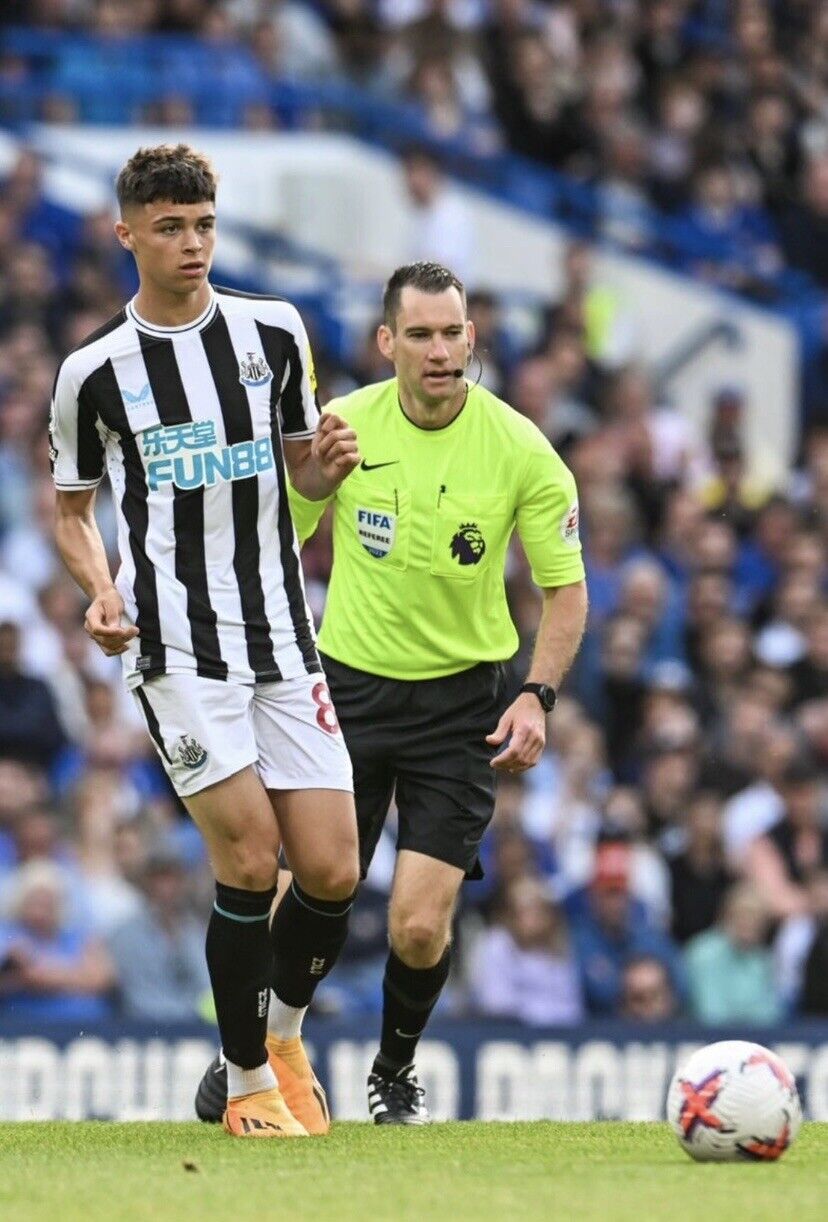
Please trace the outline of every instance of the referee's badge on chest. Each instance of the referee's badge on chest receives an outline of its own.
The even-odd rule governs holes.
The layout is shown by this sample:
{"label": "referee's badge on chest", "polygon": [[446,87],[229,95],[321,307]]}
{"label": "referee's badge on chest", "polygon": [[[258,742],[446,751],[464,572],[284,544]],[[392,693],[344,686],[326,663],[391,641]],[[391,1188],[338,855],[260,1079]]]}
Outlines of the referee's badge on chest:
{"label": "referee's badge on chest", "polygon": [[355,510],[357,531],[362,546],[374,557],[383,558],[392,550],[395,541],[397,518],[395,514],[383,509],[359,507]]}

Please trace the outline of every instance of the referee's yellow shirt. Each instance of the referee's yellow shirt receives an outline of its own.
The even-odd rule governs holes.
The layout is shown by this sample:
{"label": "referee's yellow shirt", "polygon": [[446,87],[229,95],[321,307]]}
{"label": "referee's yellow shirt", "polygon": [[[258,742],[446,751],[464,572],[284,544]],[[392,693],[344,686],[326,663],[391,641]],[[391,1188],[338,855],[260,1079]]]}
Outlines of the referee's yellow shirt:
{"label": "referee's yellow shirt", "polygon": [[[463,410],[447,427],[430,431],[414,425],[400,408],[396,378],[332,401],[327,408],[345,418],[356,431],[362,462],[334,493],[333,567],[319,642],[321,651],[354,668],[390,678],[413,680],[446,676],[485,661],[505,660],[517,650],[518,638],[507,607],[504,578],[507,544],[516,527],[531,565],[533,580],[543,588],[580,582],[584,575],[578,531],[578,502],[573,476],[537,427],[482,387],[471,387]],[[328,501],[308,501],[290,488],[290,504],[301,543],[313,533]]]}

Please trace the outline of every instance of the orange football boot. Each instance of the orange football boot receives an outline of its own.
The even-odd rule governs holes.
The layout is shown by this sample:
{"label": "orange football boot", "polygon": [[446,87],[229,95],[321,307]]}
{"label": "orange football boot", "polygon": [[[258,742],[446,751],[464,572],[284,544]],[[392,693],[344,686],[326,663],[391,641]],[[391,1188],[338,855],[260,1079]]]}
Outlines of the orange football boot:
{"label": "orange football boot", "polygon": [[308,1135],[306,1128],[297,1120],[288,1108],[280,1090],[275,1088],[229,1099],[223,1117],[223,1128],[233,1136],[259,1138],[288,1137],[303,1137]]}
{"label": "orange football boot", "polygon": [[330,1114],[325,1093],[314,1074],[300,1037],[288,1040],[281,1040],[272,1035],[268,1035],[266,1041],[269,1063],[276,1076],[284,1102],[292,1115],[309,1135],[326,1135],[330,1128]]}

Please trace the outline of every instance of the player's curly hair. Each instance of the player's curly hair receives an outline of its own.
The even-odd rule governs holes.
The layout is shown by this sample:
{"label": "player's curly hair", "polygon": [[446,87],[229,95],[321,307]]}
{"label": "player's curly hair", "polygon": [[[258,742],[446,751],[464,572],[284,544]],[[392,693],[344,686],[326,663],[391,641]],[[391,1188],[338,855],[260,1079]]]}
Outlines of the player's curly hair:
{"label": "player's curly hair", "polygon": [[139,148],[120,170],[116,182],[116,194],[121,211],[131,205],[142,205],[162,200],[178,204],[198,203],[215,200],[218,178],[208,158],[188,145],[180,143],[176,145],[165,144],[154,147]]}
{"label": "player's curly hair", "polygon": [[385,324],[394,332],[403,288],[409,285],[423,292],[434,294],[441,293],[452,287],[458,289],[465,312],[466,306],[466,294],[464,284],[450,269],[433,262],[418,262],[399,267],[393,272],[386,285],[383,296],[383,310]]}

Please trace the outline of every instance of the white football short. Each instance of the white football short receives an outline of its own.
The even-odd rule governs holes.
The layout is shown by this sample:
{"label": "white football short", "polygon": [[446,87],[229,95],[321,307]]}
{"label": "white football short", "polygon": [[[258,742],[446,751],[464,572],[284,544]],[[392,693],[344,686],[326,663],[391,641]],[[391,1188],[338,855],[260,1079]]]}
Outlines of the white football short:
{"label": "white football short", "polygon": [[266,788],[277,790],[320,788],[354,791],[352,768],[323,673],[253,685],[239,685],[186,673],[171,673],[152,679],[132,690],[173,787],[180,797],[188,797],[252,764]]}

